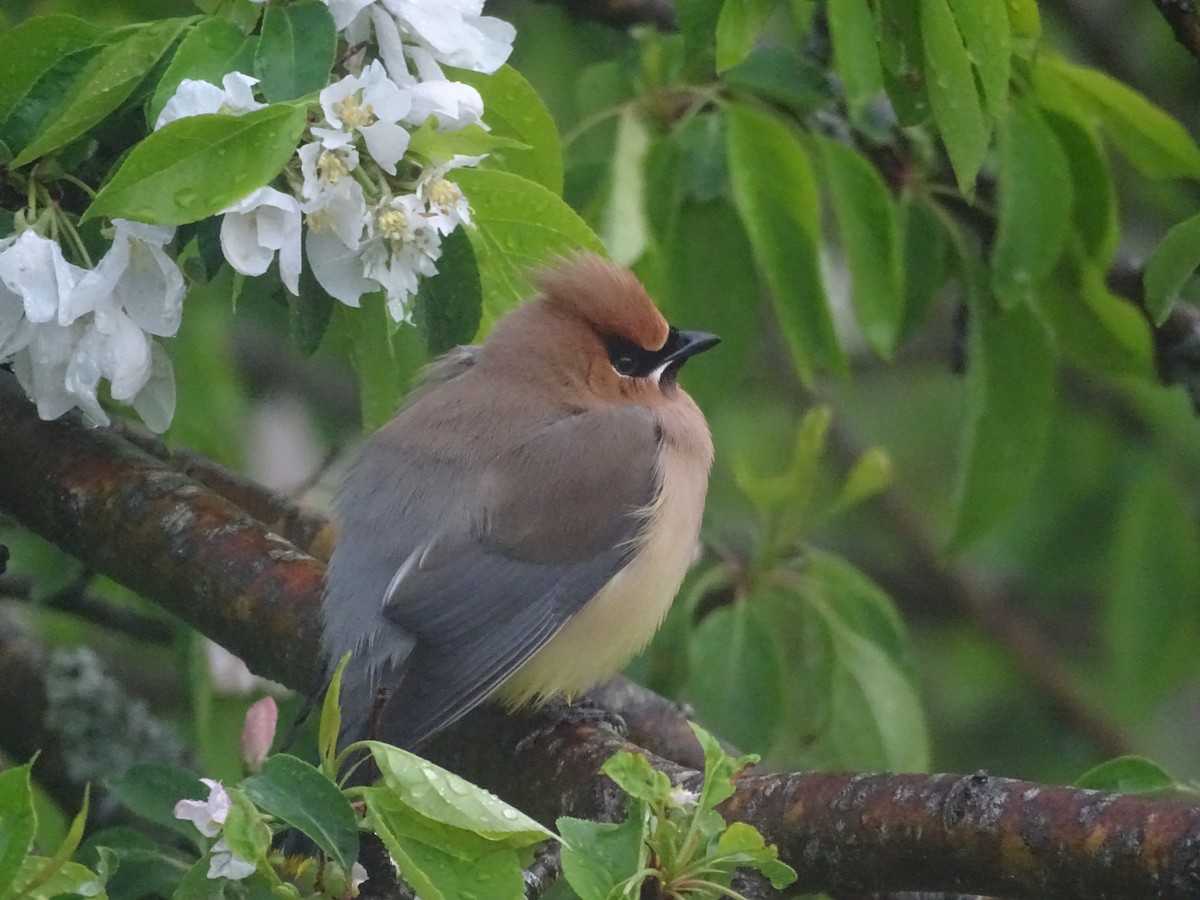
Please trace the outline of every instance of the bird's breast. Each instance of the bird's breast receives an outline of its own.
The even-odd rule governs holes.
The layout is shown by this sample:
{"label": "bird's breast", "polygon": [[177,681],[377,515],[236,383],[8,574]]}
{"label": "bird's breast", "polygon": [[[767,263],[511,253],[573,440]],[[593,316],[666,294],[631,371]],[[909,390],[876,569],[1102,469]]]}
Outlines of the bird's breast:
{"label": "bird's breast", "polygon": [[657,463],[658,491],[652,503],[637,514],[645,518],[632,558],[557,634],[507,681],[498,694],[514,706],[559,694],[570,697],[619,672],[651,639],[667,612],[696,553],[712,454],[711,440],[702,417],[689,398],[689,428],[679,429],[680,422],[663,421],[663,439]]}

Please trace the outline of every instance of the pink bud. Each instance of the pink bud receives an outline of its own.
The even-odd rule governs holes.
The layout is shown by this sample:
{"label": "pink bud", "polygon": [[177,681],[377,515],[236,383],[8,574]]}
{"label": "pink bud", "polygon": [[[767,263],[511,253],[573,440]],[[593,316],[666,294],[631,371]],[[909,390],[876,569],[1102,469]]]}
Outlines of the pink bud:
{"label": "pink bud", "polygon": [[271,748],[277,727],[278,709],[275,700],[267,695],[249,707],[246,713],[240,739],[241,753],[249,771],[258,771]]}

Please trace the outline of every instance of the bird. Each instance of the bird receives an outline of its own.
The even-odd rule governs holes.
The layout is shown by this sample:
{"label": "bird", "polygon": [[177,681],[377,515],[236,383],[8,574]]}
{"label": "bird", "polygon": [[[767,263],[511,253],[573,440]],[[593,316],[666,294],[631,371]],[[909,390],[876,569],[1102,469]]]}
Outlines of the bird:
{"label": "bird", "polygon": [[514,708],[571,698],[618,672],[653,637],[695,556],[714,448],[700,408],[676,381],[685,360],[718,344],[716,335],[678,329],[668,324],[634,274],[594,254],[579,254],[532,276],[538,294],[498,319],[480,345],[453,349],[433,362],[397,414],[365,442],[344,480],[336,507],[338,531],[322,598],[322,648],[329,666],[350,654],[341,682],[342,745],[370,737],[414,750],[489,697]]}

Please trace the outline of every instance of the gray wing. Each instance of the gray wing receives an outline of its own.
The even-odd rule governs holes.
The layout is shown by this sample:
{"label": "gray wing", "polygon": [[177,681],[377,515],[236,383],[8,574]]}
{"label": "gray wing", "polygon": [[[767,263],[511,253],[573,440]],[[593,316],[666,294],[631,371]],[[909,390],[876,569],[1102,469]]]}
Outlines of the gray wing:
{"label": "gray wing", "polygon": [[[327,632],[335,606],[349,602],[354,612],[342,610],[340,635],[354,635],[355,655],[344,683],[356,685],[353,698],[343,691],[343,710],[349,739],[375,730],[379,737],[404,746],[416,746],[481,702],[542,646],[626,563],[641,522],[635,512],[650,502],[656,489],[654,465],[658,439],[652,416],[645,407],[626,406],[580,413],[546,425],[464,478],[464,461],[445,452],[365,453],[343,497],[344,533],[366,533],[366,540],[337,550],[331,560],[326,605]],[[342,580],[353,581],[357,595],[348,597]],[[580,447],[587,453],[586,465],[579,459]],[[399,523],[387,531],[379,522]],[[326,642],[335,659],[339,648]]]}

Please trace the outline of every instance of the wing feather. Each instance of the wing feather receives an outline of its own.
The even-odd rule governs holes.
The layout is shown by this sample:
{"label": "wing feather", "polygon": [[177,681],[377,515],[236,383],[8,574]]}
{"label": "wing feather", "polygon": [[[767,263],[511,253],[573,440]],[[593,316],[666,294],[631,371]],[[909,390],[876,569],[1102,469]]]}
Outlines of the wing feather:
{"label": "wing feather", "polygon": [[[472,471],[455,455],[408,447],[368,445],[343,495],[341,511],[358,540],[353,548],[339,545],[331,562],[326,604],[327,649],[332,659],[349,649],[355,651],[354,697],[342,696],[347,739],[368,733],[404,746],[417,746],[493,693],[626,564],[642,521],[637,512],[652,501],[656,487],[655,461],[658,438],[652,415],[645,407],[629,405],[571,414],[529,430]],[[580,466],[579,453],[587,453],[589,465]]]}

